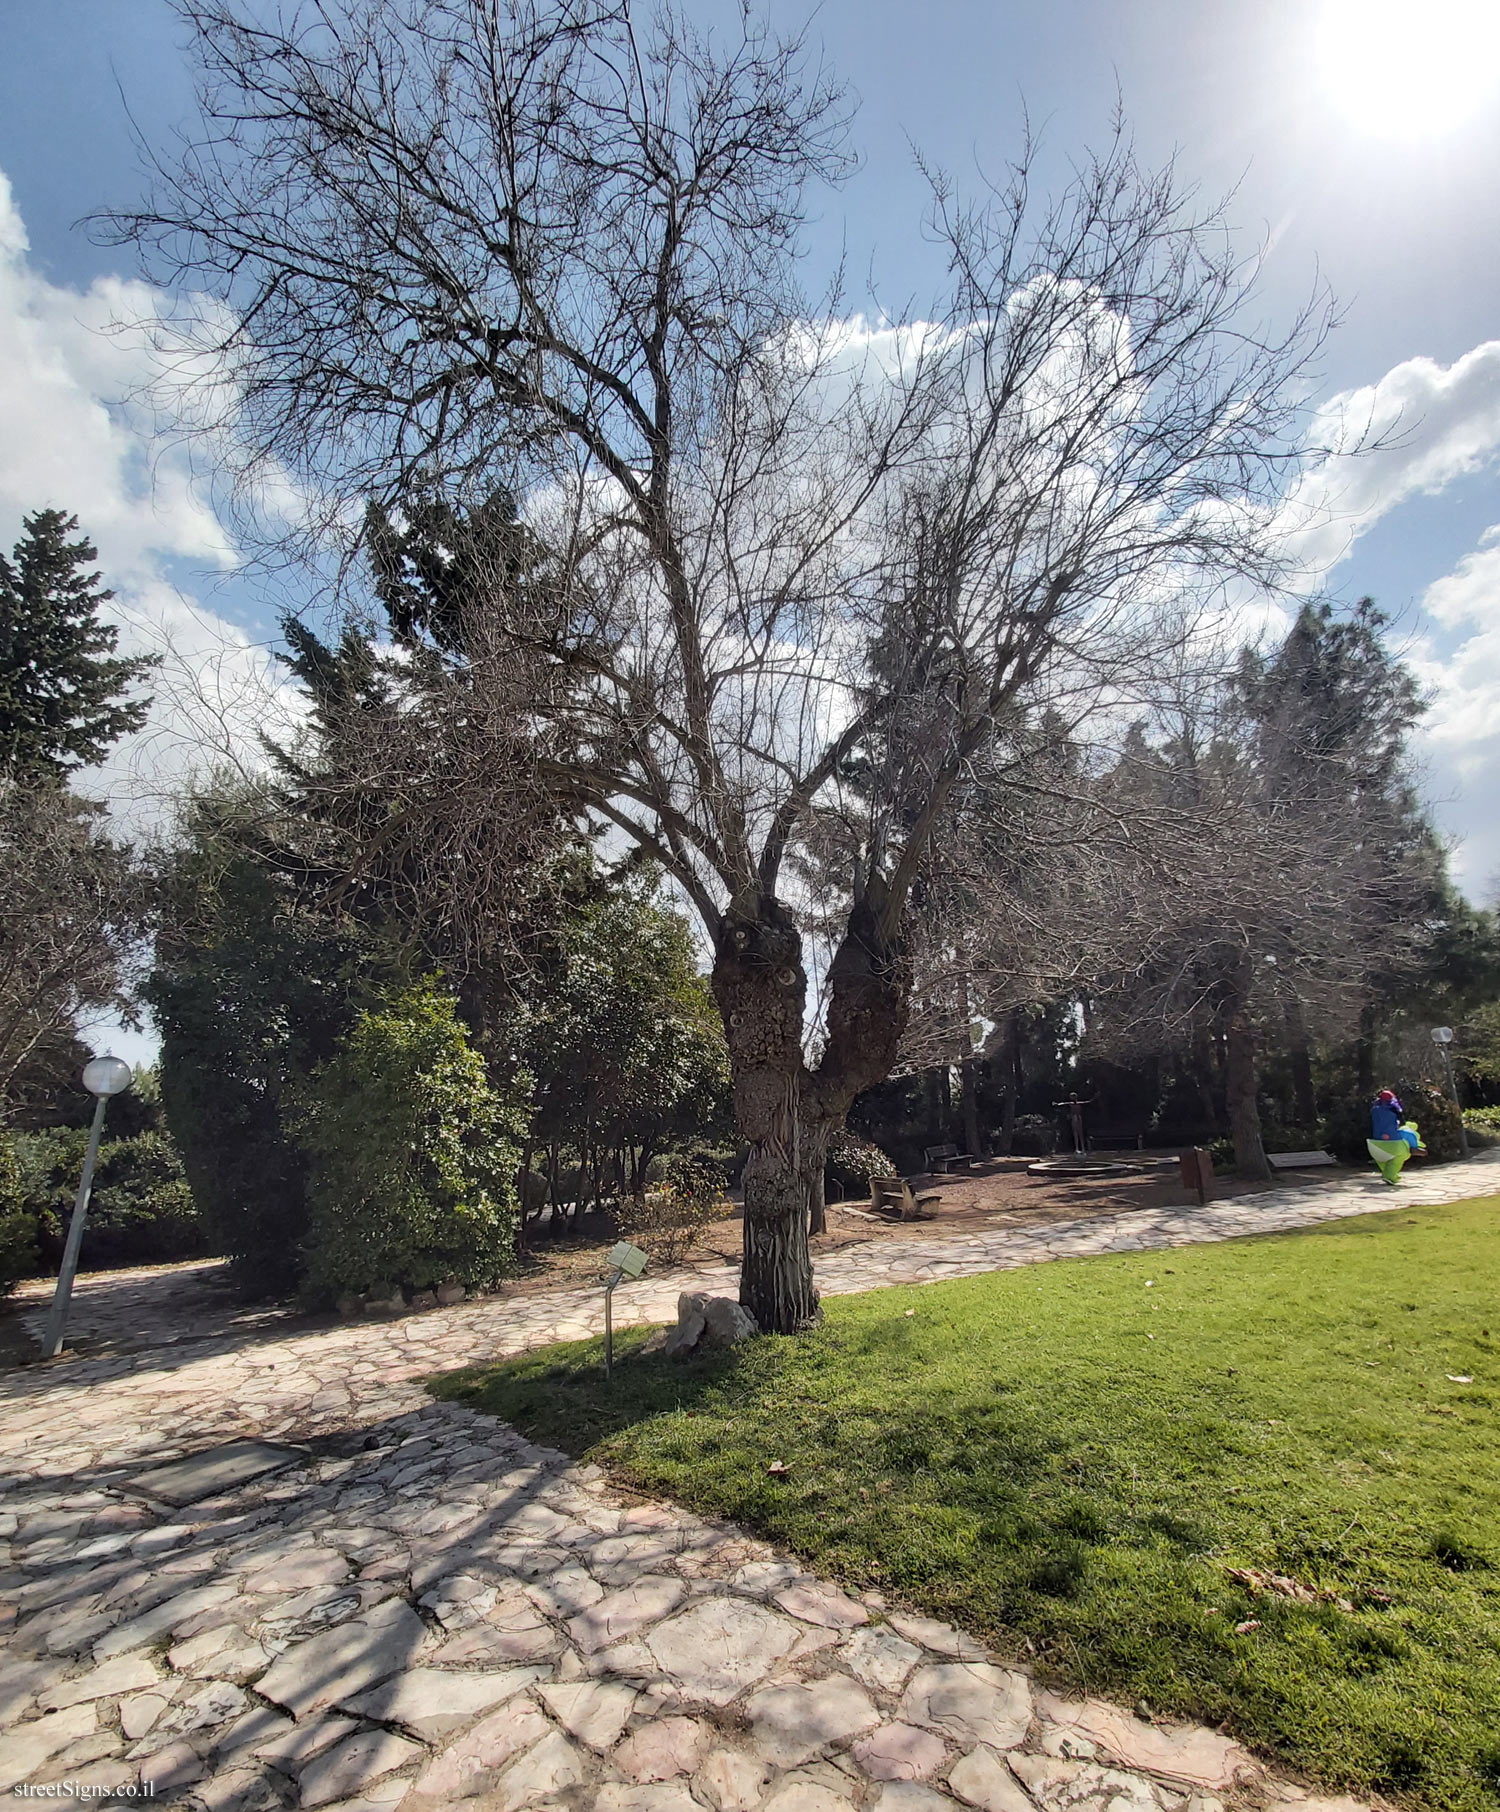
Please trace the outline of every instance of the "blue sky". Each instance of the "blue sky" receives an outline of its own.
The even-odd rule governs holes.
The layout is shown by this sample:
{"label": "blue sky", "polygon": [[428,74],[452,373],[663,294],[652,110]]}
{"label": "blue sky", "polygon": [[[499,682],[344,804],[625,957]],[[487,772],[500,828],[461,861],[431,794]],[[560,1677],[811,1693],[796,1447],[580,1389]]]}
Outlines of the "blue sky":
{"label": "blue sky", "polygon": [[[1456,872],[1476,898],[1491,892],[1500,859],[1500,284],[1500,7],[1479,0],[1057,0],[1024,6],[997,0],[824,0],[811,29],[861,102],[854,135],[864,162],[844,191],[823,203],[808,235],[811,283],[845,249],[857,304],[867,270],[889,306],[920,305],[942,277],[917,227],[924,195],[911,144],[969,185],[979,169],[1002,175],[1027,115],[1042,136],[1042,180],[1056,180],[1086,144],[1103,142],[1117,92],[1148,161],[1176,153],[1182,172],[1211,195],[1237,185],[1233,216],[1251,241],[1269,239],[1263,306],[1283,321],[1320,278],[1332,286],[1345,317],[1323,360],[1323,395],[1370,390],[1373,408],[1400,423],[1399,446],[1327,481],[1346,512],[1324,581],[1336,598],[1372,594],[1398,618],[1398,636],[1434,700],[1421,748],[1438,817],[1456,839]],[[137,787],[143,762],[167,772],[209,715],[229,746],[256,717],[276,599],[268,582],[244,577],[193,473],[121,399],[136,376],[128,351],[100,334],[134,280],[124,254],[94,245],[76,222],[95,206],[130,200],[140,185],[127,111],[146,142],[162,148],[193,105],[183,29],[163,0],[6,0],[0,18],[0,322],[0,543],[12,540],[22,511],[51,501],[76,510],[99,543],[132,637],[166,636],[203,683],[165,701],[149,754],[129,752]],[[770,0],[773,17],[790,24],[805,15],[791,0]],[[689,0],[706,19],[719,0]]]}

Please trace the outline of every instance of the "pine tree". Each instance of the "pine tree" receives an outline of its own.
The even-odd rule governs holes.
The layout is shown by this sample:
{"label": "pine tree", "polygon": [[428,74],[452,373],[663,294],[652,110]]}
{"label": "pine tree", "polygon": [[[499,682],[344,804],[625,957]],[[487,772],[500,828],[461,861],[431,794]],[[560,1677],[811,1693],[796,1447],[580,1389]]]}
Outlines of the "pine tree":
{"label": "pine tree", "polygon": [[99,607],[113,596],[90,566],[98,554],[87,538],[67,539],[78,530],[77,518],[46,508],[24,519],[23,532],[10,561],[0,554],[0,773],[29,778],[62,778],[71,769],[97,762],[122,734],[141,727],[150,700],[122,701],[122,693],[156,664],[152,658],[116,658],[117,629],[99,620]]}

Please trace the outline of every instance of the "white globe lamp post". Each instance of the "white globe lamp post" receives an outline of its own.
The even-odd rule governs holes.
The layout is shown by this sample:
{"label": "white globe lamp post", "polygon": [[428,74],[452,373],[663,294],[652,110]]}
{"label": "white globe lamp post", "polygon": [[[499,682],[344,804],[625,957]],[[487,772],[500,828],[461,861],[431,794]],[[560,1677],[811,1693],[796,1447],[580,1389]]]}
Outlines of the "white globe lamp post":
{"label": "white globe lamp post", "polygon": [[71,1219],[57,1286],[50,1307],[43,1342],[44,1357],[53,1358],[61,1352],[73,1284],[76,1273],[107,1101],[130,1087],[133,1078],[130,1066],[117,1057],[107,1055],[91,1060],[82,1071],[83,1084],[97,1099],[85,1156],[80,1187]]}
{"label": "white globe lamp post", "polygon": [[1449,1048],[1454,1040],[1453,1028],[1446,1026],[1433,1026],[1430,1033],[1432,1041],[1441,1053],[1444,1062],[1449,1094],[1458,1108],[1460,1116],[1459,1135],[1462,1154],[1466,1157],[1470,1154],[1467,1132],[1462,1119],[1462,1106],[1456,1086]]}

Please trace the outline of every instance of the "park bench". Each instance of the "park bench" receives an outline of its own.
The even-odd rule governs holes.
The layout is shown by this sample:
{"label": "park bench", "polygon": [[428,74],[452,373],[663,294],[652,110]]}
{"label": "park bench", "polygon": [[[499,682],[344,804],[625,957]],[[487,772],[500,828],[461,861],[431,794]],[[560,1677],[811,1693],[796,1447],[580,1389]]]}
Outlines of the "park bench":
{"label": "park bench", "polygon": [[871,1207],[877,1214],[906,1221],[912,1221],[928,1217],[939,1198],[935,1191],[917,1195],[909,1181],[900,1177],[872,1177],[871,1182]]}
{"label": "park bench", "polygon": [[1282,1152],[1267,1154],[1267,1162],[1273,1171],[1328,1166],[1336,1164],[1335,1156],[1325,1151]]}
{"label": "park bench", "polygon": [[1120,1127],[1106,1127],[1092,1130],[1088,1135],[1087,1143],[1090,1150],[1144,1150],[1145,1134],[1143,1130]]}
{"label": "park bench", "polygon": [[924,1148],[924,1161],[927,1171],[945,1174],[951,1167],[972,1165],[976,1160],[972,1154],[962,1153],[955,1144],[947,1143]]}

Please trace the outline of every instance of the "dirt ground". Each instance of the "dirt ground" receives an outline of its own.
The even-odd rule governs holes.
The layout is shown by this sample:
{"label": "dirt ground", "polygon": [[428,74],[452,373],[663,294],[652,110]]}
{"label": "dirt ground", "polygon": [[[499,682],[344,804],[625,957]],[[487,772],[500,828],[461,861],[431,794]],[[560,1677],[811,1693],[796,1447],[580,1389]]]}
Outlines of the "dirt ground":
{"label": "dirt ground", "polygon": [[[916,1186],[918,1195],[936,1195],[929,1218],[904,1223],[871,1214],[867,1198],[828,1204],[828,1231],[810,1241],[814,1256],[872,1240],[942,1238],[958,1233],[1006,1227],[1027,1227],[1188,1203],[1193,1199],[1174,1173],[1156,1169],[1134,1176],[1097,1176],[1061,1179],[1028,1175],[1031,1158],[995,1159],[967,1172],[924,1179]],[[591,1281],[602,1273],[606,1251],[619,1236],[605,1215],[584,1218],[577,1233],[566,1231],[554,1237],[544,1228],[533,1232],[523,1275],[506,1286],[508,1290],[554,1288],[560,1283]],[[733,1212],[711,1225],[683,1262],[738,1258],[741,1249],[742,1213],[737,1204]],[[1316,1182],[1336,1184],[1352,1174],[1347,1166],[1282,1173],[1288,1183],[1301,1187]],[[1251,1186],[1225,1176],[1215,1180],[1214,1194],[1221,1199],[1251,1192]]]}

